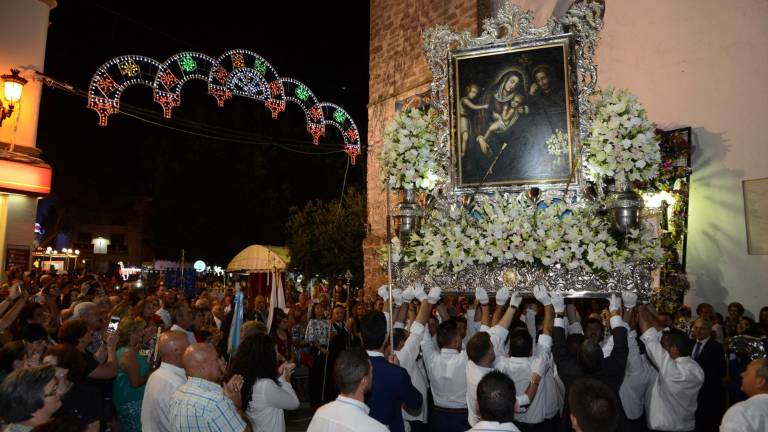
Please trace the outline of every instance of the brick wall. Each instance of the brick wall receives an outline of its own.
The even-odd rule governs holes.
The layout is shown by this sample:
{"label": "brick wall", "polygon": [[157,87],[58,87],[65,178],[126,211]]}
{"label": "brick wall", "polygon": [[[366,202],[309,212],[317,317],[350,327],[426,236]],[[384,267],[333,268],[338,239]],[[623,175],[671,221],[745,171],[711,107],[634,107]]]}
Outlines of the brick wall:
{"label": "brick wall", "polygon": [[[425,29],[445,23],[455,31],[469,31],[476,35],[478,1],[474,0],[446,0],[442,1],[414,0],[371,0],[370,39],[368,128],[367,175],[367,197],[368,219],[371,229],[363,244],[365,260],[365,290],[374,290],[386,281],[387,275],[377,262],[376,250],[386,243],[386,195],[381,187],[378,175],[379,170],[378,155],[382,140],[382,131],[395,112],[395,102],[428,90],[432,77],[422,50],[422,34]],[[397,198],[392,199],[393,206]]]}

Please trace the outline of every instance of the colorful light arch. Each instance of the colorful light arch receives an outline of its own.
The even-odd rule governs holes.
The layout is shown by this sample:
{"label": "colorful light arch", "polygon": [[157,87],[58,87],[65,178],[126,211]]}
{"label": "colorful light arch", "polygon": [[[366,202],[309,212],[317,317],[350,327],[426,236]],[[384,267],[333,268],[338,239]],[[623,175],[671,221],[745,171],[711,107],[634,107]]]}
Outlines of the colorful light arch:
{"label": "colorful light arch", "polygon": [[314,145],[318,145],[319,138],[324,135],[329,125],[339,130],[344,140],[344,149],[354,165],[361,151],[360,134],[354,122],[345,110],[335,104],[319,101],[315,95],[306,85],[292,78],[281,78],[272,65],[259,55],[249,50],[235,49],[226,52],[215,59],[202,53],[188,51],[176,54],[161,63],[148,57],[137,55],[125,55],[111,59],[98,68],[90,81],[87,107],[97,111],[100,126],[106,126],[109,115],[119,112],[120,97],[125,89],[132,85],[144,85],[152,88],[154,101],[161,105],[165,118],[171,118],[173,108],[181,104],[181,90],[185,83],[193,79],[202,80],[208,83],[208,93],[215,98],[219,107],[234,95],[262,101],[275,119],[285,110],[287,101],[299,105],[305,113],[308,133],[312,135]]}

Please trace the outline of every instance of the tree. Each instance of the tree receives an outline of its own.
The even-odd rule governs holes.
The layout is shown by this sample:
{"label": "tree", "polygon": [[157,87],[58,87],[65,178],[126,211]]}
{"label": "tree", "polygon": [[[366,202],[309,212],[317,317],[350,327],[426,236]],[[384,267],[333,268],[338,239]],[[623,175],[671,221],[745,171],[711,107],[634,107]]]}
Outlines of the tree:
{"label": "tree", "polygon": [[287,243],[291,257],[290,268],[308,275],[341,276],[349,269],[355,275],[362,275],[363,267],[363,257],[362,242],[365,236],[366,205],[364,197],[352,187],[345,193],[341,206],[338,200],[327,202],[316,200],[308,202],[303,209],[291,208],[287,226],[289,239]]}

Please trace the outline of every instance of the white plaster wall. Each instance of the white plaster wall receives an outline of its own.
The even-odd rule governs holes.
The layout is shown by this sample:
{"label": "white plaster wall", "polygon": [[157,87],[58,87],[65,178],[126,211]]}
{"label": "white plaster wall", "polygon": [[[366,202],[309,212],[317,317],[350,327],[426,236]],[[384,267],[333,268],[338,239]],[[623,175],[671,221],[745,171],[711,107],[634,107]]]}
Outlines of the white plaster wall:
{"label": "white plaster wall", "polygon": [[0,75],[10,73],[11,68],[22,69],[21,75],[30,81],[24,86],[21,101],[16,107],[12,117],[5,120],[0,130],[0,142],[9,143],[30,147],[36,147],[36,139],[40,99],[42,91],[42,83],[33,79],[34,75],[31,70],[43,71],[50,8],[55,2],[39,0],[0,0]]}
{"label": "white plaster wall", "polygon": [[[703,301],[710,302],[723,313],[728,302],[739,301],[754,314],[768,304],[768,256],[748,256],[741,180],[768,177],[768,47],[768,0],[615,0],[607,2],[605,24],[598,50],[599,82],[602,87],[612,86],[630,88],[645,106],[651,119],[661,127],[692,126],[694,133],[693,171],[689,219],[688,271],[693,285],[685,303],[694,306]],[[536,12],[536,23],[541,24],[563,0],[519,0],[518,5]]]}
{"label": "white plaster wall", "polygon": [[768,256],[751,256],[747,254],[745,221],[741,180],[768,177],[768,81],[765,76],[768,69],[768,3],[764,0],[644,0],[644,1],[609,1],[598,57],[600,85],[630,88],[645,106],[652,120],[663,127],[686,125],[694,128],[693,172],[689,218],[688,270],[693,287],[685,302],[693,306],[702,301],[710,302],[722,313],[727,302],[738,301],[755,314],[768,303]]}

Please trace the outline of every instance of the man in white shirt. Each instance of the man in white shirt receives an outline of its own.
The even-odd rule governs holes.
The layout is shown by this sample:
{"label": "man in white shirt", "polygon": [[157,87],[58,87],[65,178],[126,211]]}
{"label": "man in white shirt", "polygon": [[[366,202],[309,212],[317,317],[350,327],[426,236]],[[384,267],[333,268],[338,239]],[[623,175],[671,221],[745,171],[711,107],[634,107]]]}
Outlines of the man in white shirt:
{"label": "man in white shirt", "polygon": [[173,325],[170,310],[174,308],[176,304],[176,296],[174,292],[170,291],[165,291],[162,296],[162,307],[154,313],[163,320],[164,328],[167,329]]}
{"label": "man in white shirt", "polygon": [[[622,405],[626,419],[621,419],[621,428],[628,431],[643,430],[642,419],[647,392],[650,387],[655,376],[655,372],[647,359],[646,355],[640,353],[639,345],[637,341],[637,334],[634,328],[637,321],[633,312],[637,304],[637,294],[625,290],[622,294],[622,301],[624,305],[624,321],[630,329],[627,340],[629,352],[623,381],[619,390],[619,399]],[[613,336],[606,340],[602,347],[605,359],[611,355],[613,348]],[[578,312],[574,313],[578,319]]]}
{"label": "man in white shirt", "polygon": [[194,315],[189,307],[185,305],[179,305],[175,310],[175,312],[172,316],[174,323],[169,330],[182,332],[186,334],[190,345],[197,343],[194,332],[190,330],[194,319]]}
{"label": "man in white shirt", "polygon": [[480,413],[481,419],[470,431],[480,432],[481,431],[496,431],[519,432],[513,421],[514,414],[516,407],[515,397],[516,393],[514,382],[506,375],[498,371],[492,371],[485,375],[478,384],[477,391],[477,411]]}
{"label": "man in white shirt", "polygon": [[742,390],[750,398],[732,406],[724,416],[720,428],[720,432],[763,432],[768,430],[768,359],[759,359],[751,362],[742,374]]}
{"label": "man in white shirt", "polygon": [[[442,322],[438,327],[437,340],[439,351],[430,338],[423,338],[422,343],[422,350],[430,383],[434,404],[434,409],[430,419],[430,429],[448,432],[457,431],[465,431],[469,429],[467,403],[467,383],[466,378],[467,358],[466,353],[461,351],[462,345],[462,336],[454,319]],[[421,285],[414,288],[415,295],[422,303],[415,322],[423,325],[427,322],[432,306],[438,303],[441,291],[439,287],[433,287],[427,295]],[[445,309],[444,304],[437,307]]]}
{"label": "man in white shirt", "polygon": [[[524,329],[518,329],[511,332],[509,339],[509,351],[496,359],[496,368],[503,372],[515,382],[515,387],[518,391],[518,404],[526,409],[520,409],[515,415],[515,420],[526,430],[553,430],[557,425],[557,415],[560,409],[560,399],[553,374],[551,350],[554,315],[554,307],[550,303],[544,307],[545,315],[543,333],[540,337],[534,353],[532,336]],[[511,298],[509,311],[513,313],[521,300],[515,295]],[[538,293],[543,296],[546,292]]]}
{"label": "man in white shirt", "polygon": [[309,432],[358,432],[362,431],[379,432],[384,432],[388,429],[382,424],[369,416],[369,410],[364,401],[365,395],[371,388],[373,380],[372,367],[366,352],[360,349],[351,349],[341,353],[335,363],[333,376],[340,393],[336,400],[325,405],[317,410],[307,430]]}
{"label": "man in white shirt", "polygon": [[145,387],[141,410],[141,418],[142,430],[146,432],[173,432],[169,416],[169,402],[171,397],[179,387],[187,381],[185,371],[182,364],[182,356],[189,344],[186,336],[183,332],[169,331],[162,334],[159,340],[158,352],[162,361],[160,367],[150,375]]}
{"label": "man in white shirt", "polygon": [[406,369],[414,386],[422,396],[423,402],[419,410],[409,410],[404,407],[402,411],[403,419],[410,424],[411,430],[424,430],[428,421],[427,393],[429,389],[423,358],[419,356],[422,337],[429,337],[427,329],[422,325],[414,322],[411,326],[410,332],[405,331],[405,326],[411,301],[414,297],[413,289],[409,287],[398,296],[393,289],[395,304],[399,306],[393,329],[393,336],[396,356],[400,366]]}
{"label": "man in white shirt", "polygon": [[680,332],[668,332],[662,337],[662,324],[654,312],[648,307],[641,307],[639,316],[642,341],[645,345],[648,358],[659,372],[653,383],[646,401],[646,410],[649,429],[659,431],[693,431],[695,427],[695,414],[699,390],[704,382],[704,370],[690,357],[691,348],[688,336]]}

